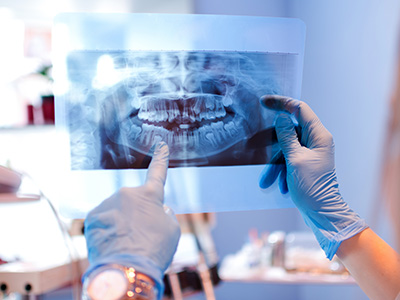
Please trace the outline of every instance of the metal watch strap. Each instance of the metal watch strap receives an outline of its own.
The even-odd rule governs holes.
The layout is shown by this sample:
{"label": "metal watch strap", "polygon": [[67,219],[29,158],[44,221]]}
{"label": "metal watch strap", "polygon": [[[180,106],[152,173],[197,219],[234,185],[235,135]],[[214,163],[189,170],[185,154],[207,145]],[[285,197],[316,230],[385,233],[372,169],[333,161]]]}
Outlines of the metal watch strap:
{"label": "metal watch strap", "polygon": [[145,274],[139,272],[132,267],[126,267],[121,265],[115,264],[111,264],[109,265],[105,265],[93,271],[86,279],[84,283],[84,290],[83,299],[91,300],[91,296],[87,294],[87,289],[93,279],[98,275],[103,272],[113,270],[118,270],[123,274],[127,281],[127,289],[125,294],[118,300],[131,300],[135,299],[142,300],[153,300],[157,299],[158,293],[154,280],[150,277]]}

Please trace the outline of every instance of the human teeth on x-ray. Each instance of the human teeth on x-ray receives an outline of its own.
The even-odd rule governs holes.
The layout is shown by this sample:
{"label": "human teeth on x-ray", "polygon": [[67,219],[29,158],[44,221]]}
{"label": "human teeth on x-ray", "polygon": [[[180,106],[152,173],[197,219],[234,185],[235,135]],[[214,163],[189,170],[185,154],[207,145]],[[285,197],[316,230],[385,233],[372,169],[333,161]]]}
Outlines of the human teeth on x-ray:
{"label": "human teeth on x-ray", "polygon": [[150,160],[153,146],[159,141],[167,142],[170,150],[170,167],[194,166],[219,166],[275,163],[271,160],[279,150],[273,128],[275,113],[260,107],[259,97],[266,94],[291,94],[297,55],[280,53],[206,51],[76,51],[70,53],[67,64],[70,86],[66,97],[67,101],[68,127],[70,137],[72,169],[105,169],[146,168]]}

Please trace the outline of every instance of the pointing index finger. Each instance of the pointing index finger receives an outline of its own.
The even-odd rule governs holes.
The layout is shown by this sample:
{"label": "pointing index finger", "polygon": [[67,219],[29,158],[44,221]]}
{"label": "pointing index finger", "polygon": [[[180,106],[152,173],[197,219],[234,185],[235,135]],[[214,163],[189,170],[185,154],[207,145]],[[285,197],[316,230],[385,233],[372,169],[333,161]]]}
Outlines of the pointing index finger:
{"label": "pointing index finger", "polygon": [[164,142],[159,142],[155,147],[155,151],[147,172],[146,183],[148,184],[155,185],[162,189],[164,186],[166,179],[169,160],[169,150],[168,145]]}

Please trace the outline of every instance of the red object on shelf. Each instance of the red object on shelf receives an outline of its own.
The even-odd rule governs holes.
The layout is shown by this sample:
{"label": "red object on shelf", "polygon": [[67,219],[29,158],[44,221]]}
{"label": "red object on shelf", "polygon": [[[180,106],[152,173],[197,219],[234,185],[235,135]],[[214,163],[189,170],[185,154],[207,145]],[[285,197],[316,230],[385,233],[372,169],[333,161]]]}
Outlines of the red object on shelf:
{"label": "red object on shelf", "polygon": [[27,115],[28,125],[33,125],[34,123],[34,106],[32,104],[28,104],[30,105],[27,105]]}
{"label": "red object on shelf", "polygon": [[54,124],[55,122],[55,114],[54,101],[54,97],[53,95],[49,95],[47,96],[42,96],[42,109],[44,121],[45,124]]}

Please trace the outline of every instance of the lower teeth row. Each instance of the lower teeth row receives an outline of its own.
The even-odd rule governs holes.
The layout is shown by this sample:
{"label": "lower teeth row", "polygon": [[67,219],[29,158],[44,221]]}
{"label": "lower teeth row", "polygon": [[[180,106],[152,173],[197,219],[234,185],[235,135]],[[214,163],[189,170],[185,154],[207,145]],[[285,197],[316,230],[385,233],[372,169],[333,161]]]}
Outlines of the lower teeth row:
{"label": "lower teeth row", "polygon": [[221,121],[206,125],[193,130],[183,129],[176,131],[168,130],[162,127],[149,124],[143,124],[142,127],[132,124],[129,125],[125,124],[122,129],[129,141],[125,141],[128,145],[134,142],[137,142],[144,145],[151,145],[159,141],[163,140],[171,147],[175,146],[180,147],[195,148],[203,146],[213,147],[214,148],[222,146],[231,139],[236,140],[239,135],[244,133],[240,130],[237,129],[241,127],[238,120],[234,120],[225,124]]}

